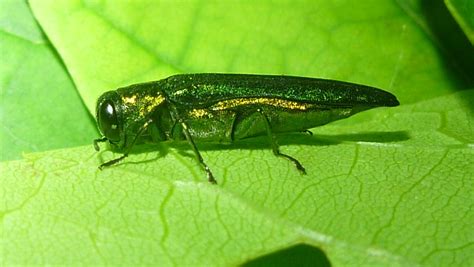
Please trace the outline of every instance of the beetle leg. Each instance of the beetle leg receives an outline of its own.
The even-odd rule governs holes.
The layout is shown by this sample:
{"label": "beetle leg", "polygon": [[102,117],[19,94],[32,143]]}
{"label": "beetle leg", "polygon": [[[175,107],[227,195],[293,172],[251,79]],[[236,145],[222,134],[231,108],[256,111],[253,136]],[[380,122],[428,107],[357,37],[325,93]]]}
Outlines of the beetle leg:
{"label": "beetle leg", "polygon": [[[132,142],[126,151],[122,156],[111,160],[104,163],[99,166],[100,171],[101,170],[106,167],[111,166],[119,162],[128,156],[129,153],[141,134],[146,130],[148,126],[152,121],[152,119],[149,119],[148,121],[143,124],[141,128],[140,128],[132,141]],[[94,144],[95,142],[97,140],[94,140]]]}
{"label": "beetle leg", "polygon": [[288,155],[284,154],[279,151],[279,147],[272,132],[270,122],[268,118],[260,108],[256,111],[263,116],[267,133],[268,136],[271,142],[272,148],[274,155],[285,158],[293,162],[296,166],[296,167],[302,174],[306,174],[306,170],[298,160]]}
{"label": "beetle leg", "polygon": [[182,125],[183,131],[184,134],[188,142],[191,146],[199,162],[203,167],[207,174],[208,178],[209,183],[217,184],[217,182],[214,177],[210,169],[204,161],[199,151],[192,138],[187,125],[185,122],[180,119],[179,120],[180,124]]}
{"label": "beetle leg", "polygon": [[235,140],[235,133],[237,126],[242,120],[243,117],[242,114],[237,112],[235,115],[234,120],[233,120],[231,128],[230,137],[231,142],[234,142]]}
{"label": "beetle leg", "polygon": [[173,124],[170,129],[170,133],[169,136],[170,134],[170,138],[171,140],[174,135],[175,128],[178,123],[178,120],[177,120],[173,118],[174,119]]}
{"label": "beetle leg", "polygon": [[170,103],[171,115],[171,116],[175,121],[173,128],[176,126],[176,122],[180,123],[182,127],[182,131],[185,136],[186,139],[191,146],[197,158],[197,159],[206,172],[207,173],[208,181],[213,184],[217,184],[217,182],[214,177],[210,169],[204,161],[196,145],[195,144],[189,131],[189,127],[188,126],[182,118],[180,117],[176,107]]}

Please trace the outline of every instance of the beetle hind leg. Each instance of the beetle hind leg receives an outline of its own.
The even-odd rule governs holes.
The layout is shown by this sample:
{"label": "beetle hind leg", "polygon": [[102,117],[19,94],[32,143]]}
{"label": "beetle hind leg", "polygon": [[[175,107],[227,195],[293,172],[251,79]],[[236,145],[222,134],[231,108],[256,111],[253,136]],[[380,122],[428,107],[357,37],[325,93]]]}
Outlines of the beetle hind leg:
{"label": "beetle hind leg", "polygon": [[272,147],[273,154],[279,157],[285,158],[285,159],[289,160],[294,163],[299,172],[303,174],[306,174],[306,170],[298,160],[288,155],[284,154],[280,152],[279,147],[272,132],[270,122],[268,118],[260,108],[256,111],[263,116],[265,125],[266,131],[271,143]]}

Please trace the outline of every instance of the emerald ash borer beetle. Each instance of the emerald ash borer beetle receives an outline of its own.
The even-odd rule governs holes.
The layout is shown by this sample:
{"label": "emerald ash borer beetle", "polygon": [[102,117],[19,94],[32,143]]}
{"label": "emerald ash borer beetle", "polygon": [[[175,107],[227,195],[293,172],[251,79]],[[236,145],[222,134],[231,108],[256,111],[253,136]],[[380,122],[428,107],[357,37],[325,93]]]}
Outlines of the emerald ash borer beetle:
{"label": "emerald ash borer beetle", "polygon": [[149,140],[156,142],[167,140],[186,140],[194,152],[199,162],[206,172],[210,183],[216,183],[214,176],[202,157],[195,143],[202,142],[218,142],[223,143],[263,135],[268,136],[274,154],[292,161],[301,173],[305,174],[305,169],[297,159],[280,152],[274,134],[278,133],[301,132],[375,107],[399,105],[398,99],[390,93],[373,87],[345,82],[312,78],[284,76],[238,74],[184,74],[172,76],[162,80],[132,85],[104,93],[98,100],[96,112],[98,127],[104,137],[94,140],[94,149],[99,150],[98,142],[109,142],[113,150],[124,152],[122,156],[102,164],[99,168],[113,165],[126,157],[136,142]]}

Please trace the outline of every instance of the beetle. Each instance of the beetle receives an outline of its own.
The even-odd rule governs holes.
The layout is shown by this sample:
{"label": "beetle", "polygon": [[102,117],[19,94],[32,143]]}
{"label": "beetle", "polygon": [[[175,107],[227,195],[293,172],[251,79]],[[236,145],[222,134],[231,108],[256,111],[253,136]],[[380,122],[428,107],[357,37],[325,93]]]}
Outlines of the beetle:
{"label": "beetle", "polygon": [[103,93],[97,101],[96,115],[98,127],[103,137],[94,140],[94,148],[99,151],[98,142],[108,142],[113,150],[121,151],[124,155],[99,165],[100,169],[117,163],[127,157],[136,142],[149,139],[154,142],[169,140],[186,140],[189,144],[207,175],[209,182],[217,183],[210,169],[203,159],[196,145],[197,142],[230,143],[234,141],[257,136],[267,135],[271,143],[273,154],[291,161],[302,174],[306,173],[305,169],[298,160],[281,152],[275,138],[276,133],[303,132],[314,127],[347,117],[362,111],[377,107],[386,106],[391,107],[399,105],[397,98],[391,93],[369,86],[334,80],[278,75],[226,74],[201,73],[203,74],[179,74],[157,81],[136,84]]}

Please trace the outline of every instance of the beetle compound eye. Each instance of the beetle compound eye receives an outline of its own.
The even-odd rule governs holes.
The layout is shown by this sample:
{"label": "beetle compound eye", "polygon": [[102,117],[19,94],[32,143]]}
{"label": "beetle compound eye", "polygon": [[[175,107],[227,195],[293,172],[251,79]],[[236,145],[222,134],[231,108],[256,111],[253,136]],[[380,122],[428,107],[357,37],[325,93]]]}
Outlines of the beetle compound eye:
{"label": "beetle compound eye", "polygon": [[113,142],[117,142],[120,141],[120,133],[119,124],[115,107],[112,101],[106,100],[100,105],[98,115],[98,124],[101,131],[105,136],[108,139]]}

